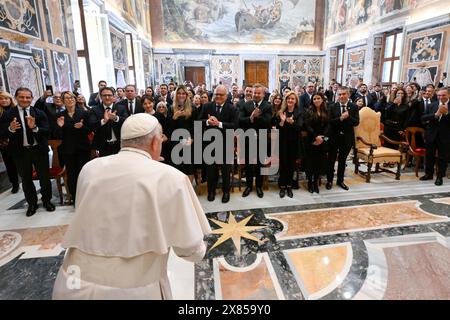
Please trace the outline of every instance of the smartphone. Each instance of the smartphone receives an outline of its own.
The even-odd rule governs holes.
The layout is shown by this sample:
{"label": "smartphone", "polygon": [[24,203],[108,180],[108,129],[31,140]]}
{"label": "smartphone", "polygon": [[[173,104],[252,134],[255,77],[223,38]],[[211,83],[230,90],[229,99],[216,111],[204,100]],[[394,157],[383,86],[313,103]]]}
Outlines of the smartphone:
{"label": "smartphone", "polygon": [[46,91],[48,90],[52,91],[51,92],[52,97],[54,93],[53,91],[53,87],[50,85],[46,85],[45,89]]}

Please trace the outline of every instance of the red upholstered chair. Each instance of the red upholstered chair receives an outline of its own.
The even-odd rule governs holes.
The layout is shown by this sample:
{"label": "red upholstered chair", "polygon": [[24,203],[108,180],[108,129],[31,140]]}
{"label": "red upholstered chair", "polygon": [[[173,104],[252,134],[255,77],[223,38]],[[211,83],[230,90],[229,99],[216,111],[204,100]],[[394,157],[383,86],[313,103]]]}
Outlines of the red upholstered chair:
{"label": "red upholstered chair", "polygon": [[416,139],[418,134],[422,136],[422,141],[425,141],[425,129],[418,127],[409,127],[405,129],[403,134],[406,142],[410,145],[409,146],[406,157],[405,168],[413,156],[415,159],[415,172],[417,178],[422,158],[424,158],[426,154],[426,149],[417,146]]}
{"label": "red upholstered chair", "polygon": [[[49,170],[49,174],[50,180],[56,180],[56,182],[60,199],[60,203],[62,206],[63,202],[62,184],[61,179],[63,179],[65,188],[69,199],[71,198],[70,194],[67,187],[67,179],[65,167],[61,167],[59,162],[58,149],[62,142],[61,140],[49,140],[48,143],[52,149],[53,153],[52,165]],[[37,173],[34,169],[32,174],[33,180],[38,180],[39,178]]]}

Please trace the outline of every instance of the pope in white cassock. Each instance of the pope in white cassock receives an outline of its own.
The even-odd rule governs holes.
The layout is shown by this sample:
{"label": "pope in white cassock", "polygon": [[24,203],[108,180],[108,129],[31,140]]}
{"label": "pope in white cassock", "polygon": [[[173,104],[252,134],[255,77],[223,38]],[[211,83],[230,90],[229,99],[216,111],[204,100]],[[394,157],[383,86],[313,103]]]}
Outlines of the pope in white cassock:
{"label": "pope in white cassock", "polygon": [[162,138],[162,130],[156,118],[148,114],[140,113],[127,118],[122,127],[122,148],[119,154],[93,160],[85,165],[80,174],[77,187],[76,211],[62,244],[67,250],[63,264],[58,273],[53,292],[53,299],[172,299],[167,273],[167,264],[170,247],[179,256],[191,262],[201,261],[207,249],[202,238],[211,231],[200,204],[187,176],[177,170],[158,161],[160,157]]}

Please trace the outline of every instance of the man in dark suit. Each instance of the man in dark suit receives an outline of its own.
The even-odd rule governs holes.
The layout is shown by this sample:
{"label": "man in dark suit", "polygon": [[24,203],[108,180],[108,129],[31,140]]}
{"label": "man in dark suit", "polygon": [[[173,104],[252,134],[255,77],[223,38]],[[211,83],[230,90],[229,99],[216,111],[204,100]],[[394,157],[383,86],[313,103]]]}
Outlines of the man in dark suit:
{"label": "man in dark suit", "polygon": [[443,178],[446,174],[448,157],[450,152],[450,124],[449,105],[450,89],[446,88],[441,88],[438,93],[438,97],[439,101],[431,104],[426,108],[425,113],[422,117],[422,121],[426,128],[425,143],[426,141],[426,173],[420,180],[424,181],[433,179],[435,162],[436,150],[438,154],[438,170],[435,185],[440,186],[443,184]]}
{"label": "man in dark suit", "polygon": [[253,100],[253,88],[249,86],[245,87],[244,96],[242,99],[240,99],[236,106],[238,111],[247,103]]}
{"label": "man in dark suit", "polygon": [[363,84],[360,84],[358,88],[358,92],[354,95],[353,101],[355,102],[357,99],[361,97],[362,98],[364,102],[364,106],[366,106],[372,109],[374,109],[375,102],[371,94],[369,94],[368,89],[366,84],[362,83]]}
{"label": "man in dark suit", "polygon": [[357,106],[352,103],[349,98],[349,89],[345,87],[341,87],[338,91],[338,98],[339,102],[329,106],[330,128],[330,139],[329,143],[330,147],[329,152],[326,189],[331,190],[334,176],[334,168],[336,160],[338,160],[337,181],[337,185],[343,189],[348,191],[348,187],[344,182],[344,175],[347,158],[351,149],[354,145],[355,140],[354,133],[354,127],[359,125],[359,111]]}
{"label": "man in dark suit", "polygon": [[98,85],[99,91],[91,94],[88,103],[88,105],[91,107],[98,105],[100,105],[102,102],[100,95],[100,93],[101,89],[106,87],[107,85],[106,81],[102,80],[98,82]]}
{"label": "man in dark suit", "polygon": [[[239,111],[239,127],[245,130],[252,129],[256,130],[256,132],[259,136],[260,130],[267,130],[271,127],[272,108],[269,102],[263,101],[264,95],[264,86],[257,84],[253,86],[253,100],[246,103]],[[258,197],[262,198],[264,195],[262,188],[263,180],[261,173],[262,164],[259,158],[259,151],[256,160],[256,164],[251,163],[255,159],[250,159],[249,150],[249,141],[246,140],[245,145],[245,162],[246,184],[246,188],[243,193],[243,197],[247,197],[253,189],[253,179],[255,176],[256,184],[256,190]]]}
{"label": "man in dark suit", "polygon": [[89,126],[94,133],[93,148],[99,151],[100,157],[116,154],[120,151],[120,134],[122,125],[128,115],[128,113],[124,106],[120,105],[114,105],[113,100],[114,102],[115,89],[108,87],[101,89],[100,94],[103,103],[92,108],[89,113]]}
{"label": "man in dark suit", "polygon": [[1,126],[1,136],[9,138],[9,151],[13,158],[22,180],[22,185],[26,200],[28,204],[27,216],[34,215],[38,207],[37,203],[38,199],[32,176],[33,170],[33,166],[36,171],[39,178],[43,205],[47,211],[55,211],[55,206],[51,203],[52,193],[51,183],[49,177],[48,138],[49,130],[49,126],[47,118],[44,112],[31,106],[33,98],[31,90],[27,88],[18,88],[15,94],[15,97],[18,103],[18,107],[9,109]]}
{"label": "man in dark suit", "polygon": [[[237,112],[233,105],[227,101],[227,90],[225,86],[221,85],[216,88],[215,93],[215,102],[204,105],[202,110],[201,119],[206,133],[210,130],[217,130],[223,138],[223,159],[217,158],[218,154],[214,154],[215,158],[213,163],[209,164],[206,158],[206,170],[208,186],[208,201],[214,201],[215,197],[215,191],[217,187],[218,177],[218,164],[221,164],[222,184],[223,195],[222,200],[223,203],[227,203],[230,198],[230,175],[234,158],[231,153],[227,152],[226,148],[227,144],[226,129],[237,129],[238,116]],[[230,145],[233,146],[233,140]],[[230,156],[230,160],[226,158]]]}
{"label": "man in dark suit", "polygon": [[327,97],[328,103],[328,104],[332,104],[336,103],[338,98],[338,94],[337,93],[340,86],[338,83],[334,83],[331,87],[330,89],[325,92],[325,96]]}
{"label": "man in dark suit", "polygon": [[156,101],[156,105],[159,101],[163,101],[166,102],[166,105],[169,111],[171,108],[173,102],[171,97],[169,93],[168,92],[168,86],[165,84],[161,84],[160,86],[160,90],[161,94],[157,96],[155,100]]}
{"label": "man in dark suit", "polygon": [[46,95],[37,100],[34,107],[44,111],[47,117],[49,125],[49,139],[57,139],[55,134],[56,126],[56,121],[59,114],[65,110],[65,107],[62,101],[61,96],[61,92],[55,92],[53,95],[53,103],[45,103]]}
{"label": "man in dark suit", "polygon": [[371,93],[371,95],[374,105],[385,97],[385,95],[382,90],[382,86],[378,83],[377,83],[374,88],[374,92]]}
{"label": "man in dark suit", "polygon": [[238,97],[238,94],[239,88],[237,84],[233,83],[231,89],[231,90],[227,95],[227,102],[233,104],[233,100]]}
{"label": "man in dark suit", "polygon": [[141,101],[142,100],[137,97],[136,86],[134,85],[126,85],[125,90],[126,98],[116,104],[116,105],[120,105],[127,110],[129,116],[130,115],[131,115],[139,113],[143,113],[144,111]]}
{"label": "man in dark suit", "polygon": [[300,109],[303,113],[303,111],[308,109],[311,104],[311,98],[315,91],[315,87],[314,83],[310,82],[309,81],[306,87],[306,92],[300,97],[300,101],[299,103],[300,105]]}

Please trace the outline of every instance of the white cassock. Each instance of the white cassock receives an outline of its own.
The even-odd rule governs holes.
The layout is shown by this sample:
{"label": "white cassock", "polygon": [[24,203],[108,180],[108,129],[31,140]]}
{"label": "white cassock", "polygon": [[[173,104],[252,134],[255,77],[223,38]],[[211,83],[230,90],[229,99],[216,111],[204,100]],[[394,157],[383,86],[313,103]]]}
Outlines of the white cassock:
{"label": "white cassock", "polygon": [[167,273],[167,263],[170,247],[179,256],[191,262],[200,261],[204,256],[206,249],[203,239],[211,230],[202,208],[187,176],[174,168],[153,160],[149,154],[141,150],[132,148],[123,148],[119,154],[93,160],[84,166],[78,180],[75,215],[66,233],[62,246],[68,249],[54,286],[53,299],[172,299]]}

